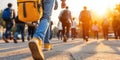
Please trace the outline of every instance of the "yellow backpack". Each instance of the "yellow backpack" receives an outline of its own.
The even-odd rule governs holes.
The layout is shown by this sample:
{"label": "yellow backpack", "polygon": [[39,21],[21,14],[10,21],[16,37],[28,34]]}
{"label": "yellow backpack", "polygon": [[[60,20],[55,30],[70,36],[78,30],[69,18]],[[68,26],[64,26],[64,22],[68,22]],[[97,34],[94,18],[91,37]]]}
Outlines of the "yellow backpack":
{"label": "yellow backpack", "polygon": [[24,22],[32,22],[40,20],[40,18],[41,18],[43,13],[42,4],[42,0],[17,0],[18,6],[18,16],[19,20],[20,20]]}

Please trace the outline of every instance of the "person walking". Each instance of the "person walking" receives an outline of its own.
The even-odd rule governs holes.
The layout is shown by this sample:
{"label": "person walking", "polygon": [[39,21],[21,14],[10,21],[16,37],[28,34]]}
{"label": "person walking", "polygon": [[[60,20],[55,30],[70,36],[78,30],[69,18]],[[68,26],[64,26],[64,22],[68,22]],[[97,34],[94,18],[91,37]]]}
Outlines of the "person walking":
{"label": "person walking", "polygon": [[50,18],[52,11],[53,4],[54,0],[44,0],[42,1],[43,5],[42,3],[44,9],[43,10],[43,14],[42,19],[41,17],[39,24],[38,22],[38,26],[34,34],[32,39],[29,43],[29,47],[33,58],[35,60],[45,60],[42,50],[42,41],[44,41],[44,49],[47,50],[51,50],[52,47],[50,41],[49,42],[50,34],[50,21],[51,19]]}
{"label": "person walking", "polygon": [[4,10],[2,16],[2,17],[5,22],[5,30],[6,28],[4,35],[3,33],[4,37],[3,35],[3,39],[6,43],[10,43],[9,42],[7,39],[11,36],[11,31],[14,23],[15,15],[15,11],[16,10],[12,9],[12,3],[8,3],[7,6],[9,6],[5,9]]}
{"label": "person walking", "polygon": [[79,17],[79,23],[82,22],[82,26],[83,36],[83,40],[87,42],[89,37],[89,32],[91,24],[91,15],[90,11],[88,11],[86,6],[83,7],[84,10],[81,11]]}
{"label": "person walking", "polygon": [[62,40],[62,30],[63,30],[61,21],[59,19],[58,23],[57,27],[58,25],[58,30],[57,34],[58,40]]}
{"label": "person walking", "polygon": [[97,23],[97,21],[95,21],[92,26],[92,29],[94,34],[94,38],[97,38],[98,41],[98,33],[99,29]]}
{"label": "person walking", "polygon": [[103,18],[102,27],[104,39],[108,40],[108,36],[109,26],[109,22],[107,18],[108,17],[105,17]]}
{"label": "person walking", "polygon": [[66,9],[62,10],[62,12],[60,14],[59,19],[62,23],[63,31],[62,33],[64,38],[63,41],[63,42],[67,42],[68,36],[69,38],[69,33],[71,24],[72,16],[71,15],[71,11],[67,8],[69,8],[67,5]]}
{"label": "person walking", "polygon": [[18,15],[15,20],[16,26],[16,31],[14,35],[14,40],[13,38],[14,42],[15,43],[19,43],[17,42],[18,36],[18,34],[21,34],[22,38],[22,42],[26,41],[25,40],[24,36],[26,35],[24,35],[25,23],[19,20],[18,17]]}
{"label": "person walking", "polygon": [[76,38],[77,34],[76,30],[77,26],[77,24],[75,20],[75,18],[72,19],[71,28],[71,34],[72,40]]}
{"label": "person walking", "polygon": [[28,24],[30,23],[27,23],[28,29],[28,35],[27,40],[29,41],[33,38],[33,34],[34,34],[38,23],[36,22],[31,22],[33,23]]}

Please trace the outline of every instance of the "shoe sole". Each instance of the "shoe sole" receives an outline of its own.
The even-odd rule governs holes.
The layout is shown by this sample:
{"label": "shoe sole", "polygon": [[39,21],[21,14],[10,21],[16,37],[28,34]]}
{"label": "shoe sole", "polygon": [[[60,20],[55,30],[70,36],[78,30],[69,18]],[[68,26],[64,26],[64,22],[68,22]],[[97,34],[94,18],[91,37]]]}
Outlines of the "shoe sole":
{"label": "shoe sole", "polygon": [[47,49],[49,48],[44,48],[43,51],[49,51],[53,49],[51,48]]}
{"label": "shoe sole", "polygon": [[29,47],[31,51],[32,55],[34,59],[35,60],[44,60],[44,58],[43,54],[42,49],[40,50],[36,42],[30,42],[29,45]]}

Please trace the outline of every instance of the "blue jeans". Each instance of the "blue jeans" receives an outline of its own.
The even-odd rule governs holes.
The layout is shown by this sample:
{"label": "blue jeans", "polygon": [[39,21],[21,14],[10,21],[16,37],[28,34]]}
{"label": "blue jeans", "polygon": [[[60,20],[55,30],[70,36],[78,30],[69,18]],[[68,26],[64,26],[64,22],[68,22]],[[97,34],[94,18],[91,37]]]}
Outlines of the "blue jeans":
{"label": "blue jeans", "polygon": [[14,35],[14,39],[17,39],[18,38],[18,34],[20,34],[21,32],[22,37],[22,41],[24,41],[24,32],[25,24],[23,23],[19,24],[16,24],[16,29],[17,27],[16,31]]}
{"label": "blue jeans", "polygon": [[4,34],[4,38],[8,38],[11,34],[11,32],[13,24],[10,20],[10,23],[9,21],[5,21],[6,23],[6,30]]}
{"label": "blue jeans", "polygon": [[44,41],[44,43],[50,43],[49,39],[50,37],[50,17],[52,12],[52,8],[53,6],[54,0],[43,0],[43,15],[40,21],[40,23],[39,23],[35,33],[34,33],[33,37],[35,37],[39,38],[39,39]]}

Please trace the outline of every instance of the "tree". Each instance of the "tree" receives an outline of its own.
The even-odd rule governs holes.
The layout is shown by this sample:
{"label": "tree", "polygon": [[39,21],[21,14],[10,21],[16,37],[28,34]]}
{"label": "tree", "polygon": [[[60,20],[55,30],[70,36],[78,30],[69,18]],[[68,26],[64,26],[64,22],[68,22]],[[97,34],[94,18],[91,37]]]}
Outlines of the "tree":
{"label": "tree", "polygon": [[0,10],[0,25],[4,27],[5,27],[5,23],[2,18],[2,10]]}
{"label": "tree", "polygon": [[115,8],[119,13],[120,11],[120,4],[117,4]]}

